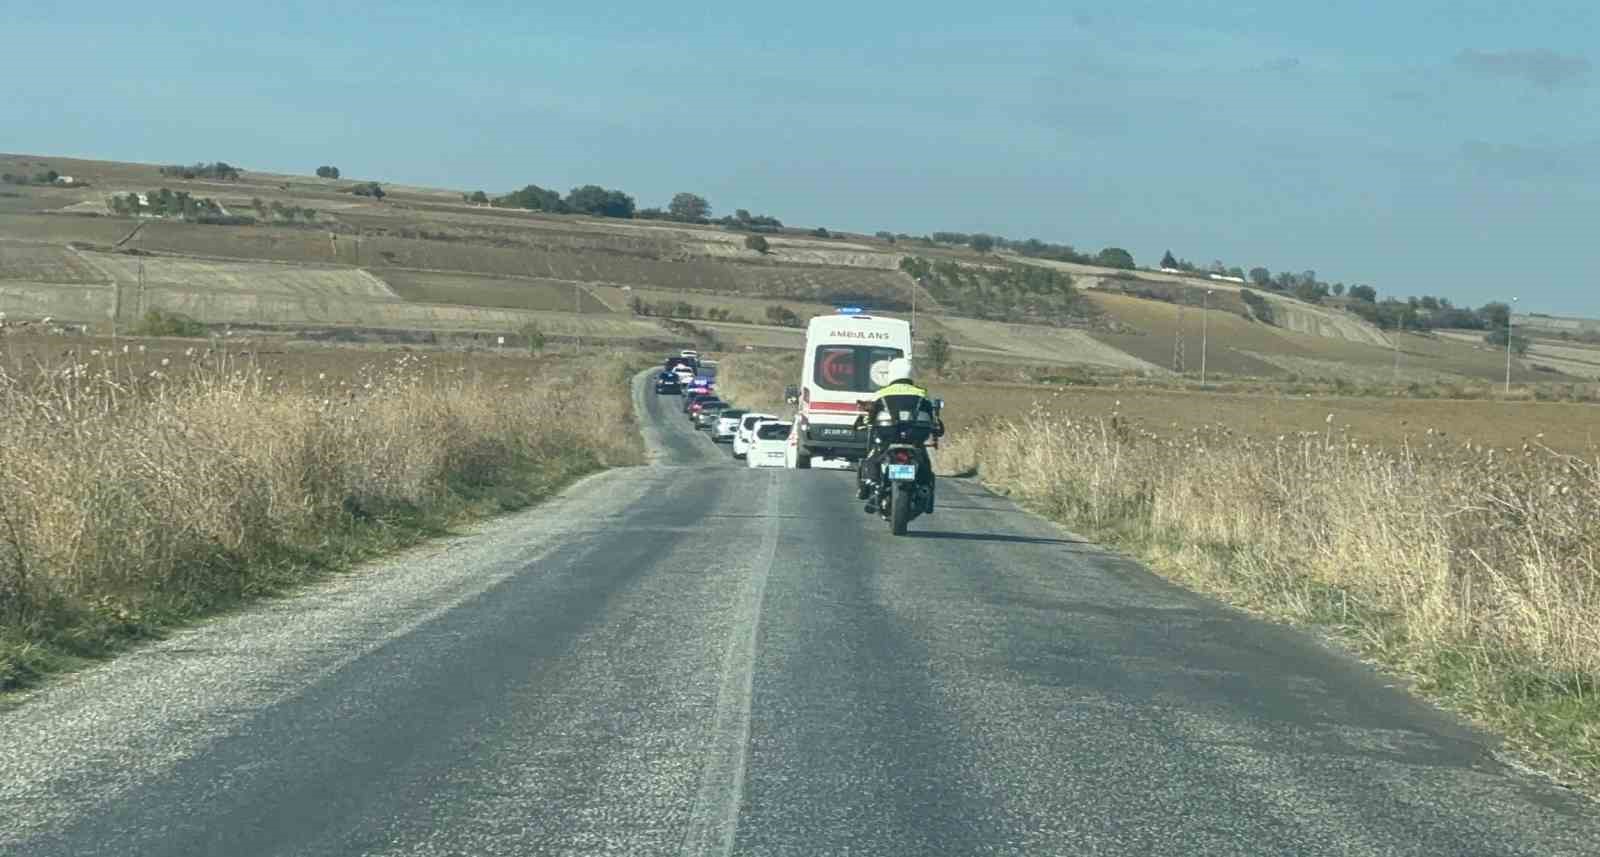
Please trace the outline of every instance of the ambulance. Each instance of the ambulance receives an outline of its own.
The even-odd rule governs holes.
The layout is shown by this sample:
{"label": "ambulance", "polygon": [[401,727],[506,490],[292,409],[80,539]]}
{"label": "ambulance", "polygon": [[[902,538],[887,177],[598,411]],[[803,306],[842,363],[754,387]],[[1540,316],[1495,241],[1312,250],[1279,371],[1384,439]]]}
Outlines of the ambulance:
{"label": "ambulance", "polygon": [[906,320],[873,315],[854,307],[843,307],[835,314],[814,317],[808,322],[801,385],[787,389],[789,400],[797,406],[787,459],[793,468],[810,469],[813,457],[857,461],[865,457],[869,444],[868,431],[853,428],[859,412],[859,401],[872,399],[876,391],[893,379],[885,377],[890,359],[912,356],[911,328]]}

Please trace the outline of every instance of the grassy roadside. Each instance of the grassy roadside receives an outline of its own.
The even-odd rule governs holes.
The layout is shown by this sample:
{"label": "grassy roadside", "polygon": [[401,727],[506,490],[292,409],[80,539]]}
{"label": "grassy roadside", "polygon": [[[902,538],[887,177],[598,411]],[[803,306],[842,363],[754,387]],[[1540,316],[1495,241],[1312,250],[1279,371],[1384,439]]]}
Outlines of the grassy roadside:
{"label": "grassy roadside", "polygon": [[800,383],[800,357],[797,353],[780,355],[752,354],[732,354],[718,361],[717,391],[725,400],[737,403],[742,408],[787,416],[794,413],[794,406],[786,403],[783,396],[785,387]]}
{"label": "grassy roadside", "polygon": [[350,373],[297,371],[225,352],[135,366],[118,352],[76,356],[57,365],[0,366],[0,692],[16,690],[177,626],[442,533],[459,522],[526,507],[595,469],[643,462],[642,442],[634,429],[629,380],[644,360],[611,354],[545,358],[482,354],[449,360],[416,354],[394,355]]}
{"label": "grassy roadside", "polygon": [[1560,779],[1594,790],[1600,782],[1600,521],[1600,463],[1529,445],[1510,451],[1441,444],[1396,450],[1355,442],[1333,429],[1286,435],[1268,443],[1214,427],[1156,433],[1116,413],[1084,419],[1036,407],[1025,418],[983,420],[949,439],[940,462],[947,472],[976,471],[984,481],[1081,533],[1131,552],[1180,583],[1275,619],[1318,628],[1372,661],[1409,679],[1420,693],[1505,736],[1511,746]]}

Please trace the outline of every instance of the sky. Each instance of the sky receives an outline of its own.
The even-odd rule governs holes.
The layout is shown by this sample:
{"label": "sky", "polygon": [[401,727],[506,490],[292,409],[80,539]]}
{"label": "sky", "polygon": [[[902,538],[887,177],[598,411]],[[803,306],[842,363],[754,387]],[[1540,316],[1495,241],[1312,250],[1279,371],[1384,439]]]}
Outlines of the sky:
{"label": "sky", "polygon": [[532,183],[563,190],[590,182],[627,191],[643,206],[663,206],[678,190],[704,194],[718,214],[744,208],[800,225],[870,232],[978,232],[1072,244],[1082,251],[1121,245],[1151,265],[1168,249],[1189,261],[1318,273],[1322,281],[1371,284],[1383,295],[1441,295],[1467,306],[1516,297],[1525,311],[1600,316],[1600,281],[1586,255],[1600,225],[1600,59],[1589,44],[1600,29],[1600,4],[1581,2],[1182,2],[918,2],[694,3],[390,2],[369,7],[290,0],[247,7],[180,2],[47,4],[0,0],[0,151],[161,163],[223,160],[246,169],[309,173],[320,164],[337,164],[346,177],[501,192]]}

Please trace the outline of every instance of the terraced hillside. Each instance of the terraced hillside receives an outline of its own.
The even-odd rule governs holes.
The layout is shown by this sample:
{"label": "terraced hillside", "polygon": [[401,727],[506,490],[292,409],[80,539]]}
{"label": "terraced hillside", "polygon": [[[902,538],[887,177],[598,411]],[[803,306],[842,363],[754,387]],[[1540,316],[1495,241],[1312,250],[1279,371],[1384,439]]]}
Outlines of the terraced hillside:
{"label": "terraced hillside", "polygon": [[[790,342],[796,334],[764,324],[773,305],[803,317],[849,302],[902,313],[917,302],[922,336],[944,333],[960,358],[1078,364],[1149,373],[1170,372],[1178,326],[1174,304],[1117,292],[1165,289],[1167,301],[1211,293],[1209,372],[1265,377],[1392,374],[1394,350],[1384,333],[1344,312],[1266,293],[1277,326],[1252,322],[1236,285],[1152,272],[1131,272],[955,248],[902,246],[862,236],[819,237],[797,230],[768,234],[765,253],[745,247],[744,233],[680,223],[564,216],[465,204],[457,191],[388,185],[383,200],[349,194],[354,182],[246,171],[237,181],[175,179],[148,165],[0,155],[0,167],[29,174],[48,167],[90,183],[89,188],[21,187],[0,200],[0,312],[90,322],[135,319],[142,307],[186,312],[205,322],[511,332],[528,323],[589,336],[671,337],[672,322],[634,315],[635,303],[693,307],[694,322],[740,346]],[[252,225],[212,225],[160,218],[110,216],[109,197],[166,187],[216,199],[231,211],[266,218]],[[1470,344],[1412,337],[1400,351],[1414,378],[1489,377],[1504,368]],[[928,287],[900,268],[908,253],[957,263],[970,272],[992,269],[1006,276],[960,276]],[[1199,368],[1198,310],[1184,324],[1185,369]],[[285,223],[270,213],[275,202],[314,214]],[[1034,276],[1014,265],[1053,269],[1072,279]],[[1013,311],[1073,328],[1020,324]],[[140,263],[144,268],[143,295],[135,294]],[[1517,377],[1543,377],[1520,365]],[[948,291],[971,286],[977,298]]]}
{"label": "terraced hillside", "polygon": [[[1212,310],[1204,314],[1207,366],[1214,373],[1267,378],[1294,376],[1380,382],[1398,377],[1403,381],[1433,382],[1472,379],[1493,380],[1504,376],[1503,356],[1475,349],[1465,343],[1420,334],[1402,334],[1397,347],[1313,335],[1252,321],[1224,310]],[[1162,367],[1172,367],[1180,331],[1186,371],[1199,371],[1202,346],[1202,311],[1197,307],[1184,307],[1180,326],[1179,305],[1106,292],[1091,292],[1088,299],[1138,332],[1092,334],[1097,340]],[[1519,360],[1513,368],[1513,379],[1520,382],[1551,379]],[[1397,349],[1400,371],[1395,371]]]}

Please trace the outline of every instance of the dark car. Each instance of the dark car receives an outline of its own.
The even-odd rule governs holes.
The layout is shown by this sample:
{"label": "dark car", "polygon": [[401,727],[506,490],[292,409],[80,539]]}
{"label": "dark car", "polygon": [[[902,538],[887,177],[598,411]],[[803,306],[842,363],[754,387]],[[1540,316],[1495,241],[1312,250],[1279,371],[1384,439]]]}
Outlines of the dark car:
{"label": "dark car", "polygon": [[670,372],[662,372],[657,377],[655,381],[655,390],[657,394],[677,394],[681,392],[682,388],[680,383],[676,375]]}
{"label": "dark car", "polygon": [[713,398],[705,400],[691,408],[691,419],[696,427],[703,429],[708,427],[714,423],[717,414],[722,410],[730,407],[729,403]]}

